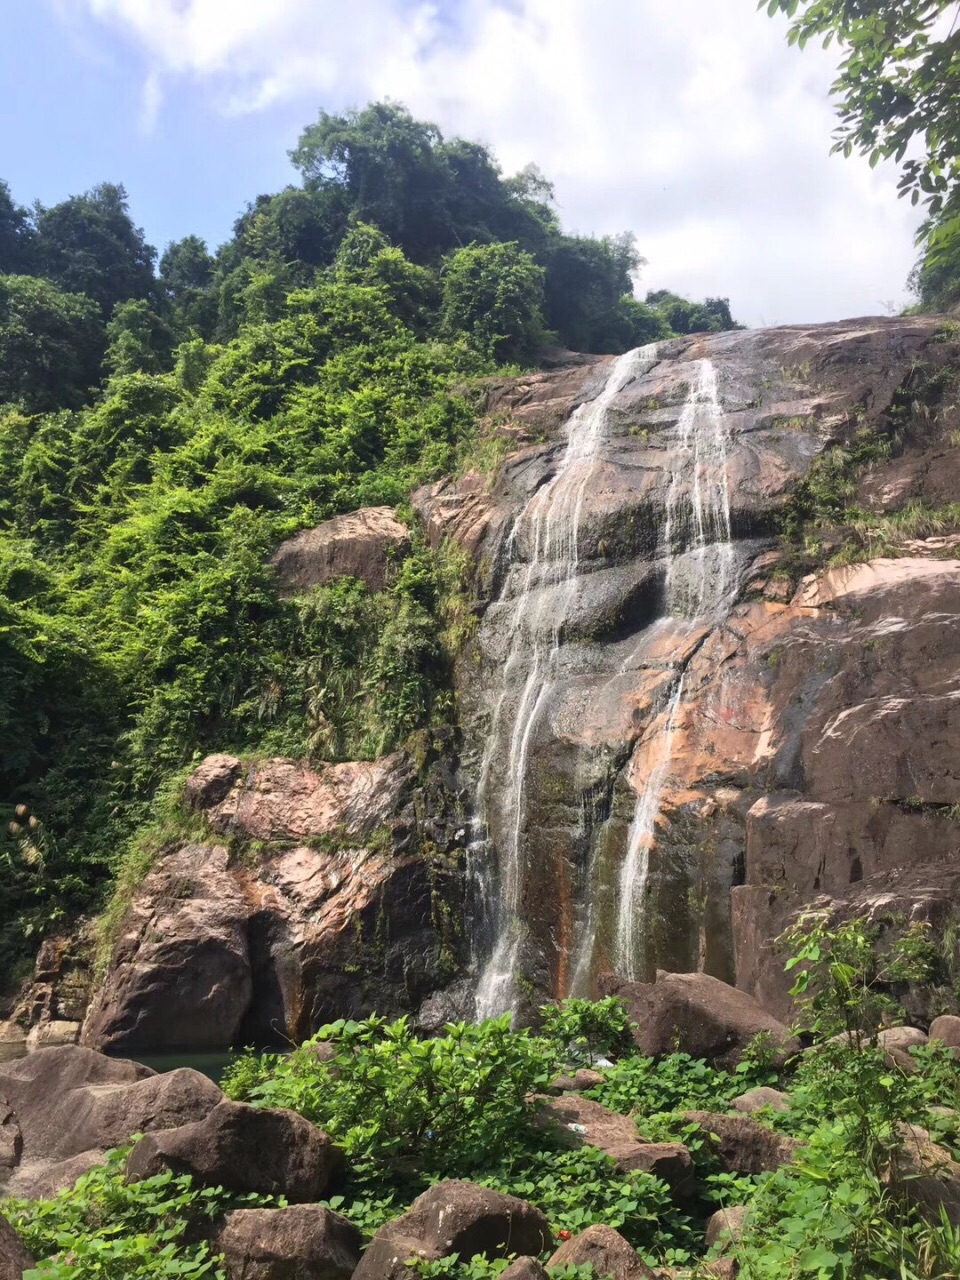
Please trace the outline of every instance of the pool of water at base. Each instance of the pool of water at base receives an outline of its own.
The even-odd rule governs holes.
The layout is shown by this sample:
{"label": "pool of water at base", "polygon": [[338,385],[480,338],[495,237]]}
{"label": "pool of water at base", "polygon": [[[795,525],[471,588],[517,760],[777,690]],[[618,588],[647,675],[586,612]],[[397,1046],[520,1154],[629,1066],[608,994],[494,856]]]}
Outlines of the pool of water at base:
{"label": "pool of water at base", "polygon": [[[198,1053],[174,1052],[117,1052],[108,1054],[112,1057],[133,1059],[159,1073],[165,1073],[181,1068],[192,1068],[219,1084],[226,1069],[240,1054],[226,1051]],[[27,1056],[26,1041],[0,1041],[0,1063],[18,1059]]]}

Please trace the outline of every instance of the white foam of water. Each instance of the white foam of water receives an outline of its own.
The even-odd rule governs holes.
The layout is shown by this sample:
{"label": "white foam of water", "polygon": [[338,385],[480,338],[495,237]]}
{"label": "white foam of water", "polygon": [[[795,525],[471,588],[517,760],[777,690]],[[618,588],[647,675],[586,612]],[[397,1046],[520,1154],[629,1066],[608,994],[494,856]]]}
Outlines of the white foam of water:
{"label": "white foam of water", "polygon": [[659,811],[661,793],[671,761],[677,715],[682,697],[684,679],[682,674],[677,681],[666,712],[666,726],[660,742],[660,757],[649,773],[643,791],[639,796],[628,835],[626,856],[621,867],[616,942],[619,975],[632,980],[638,978],[638,961],[641,957],[644,938],[646,897],[649,874],[649,857]]}
{"label": "white foam of water", "polygon": [[[719,398],[717,370],[709,359],[699,361],[677,424],[677,449],[666,503],[663,542],[667,557],[666,592],[668,616],[685,619],[719,615],[729,608],[737,589],[735,551],[731,538],[731,520],[727,458],[729,439],[728,423]],[[659,757],[638,796],[619,879],[615,961],[618,974],[633,980],[642,971],[647,889],[650,870],[650,857],[663,788],[670,768],[677,716],[685,678],[681,674],[670,697]]]}
{"label": "white foam of water", "polygon": [[[536,492],[519,515],[506,548],[512,560],[517,558],[518,535],[525,531],[529,547],[527,568],[511,623],[511,644],[503,669],[502,684],[482,762],[479,790],[481,815],[487,828],[495,805],[500,817],[501,845],[498,852],[497,901],[492,905],[496,939],[479,979],[476,996],[478,1017],[493,1016],[511,1009],[515,999],[515,975],[521,938],[519,913],[523,865],[523,835],[528,758],[533,731],[552,690],[564,626],[576,597],[580,550],[580,531],[585,495],[596,468],[612,401],[632,380],[650,370],[657,359],[655,343],[618,357],[601,393],[592,401],[580,406],[570,419],[566,449],[555,477]],[[493,784],[494,763],[501,781]]]}

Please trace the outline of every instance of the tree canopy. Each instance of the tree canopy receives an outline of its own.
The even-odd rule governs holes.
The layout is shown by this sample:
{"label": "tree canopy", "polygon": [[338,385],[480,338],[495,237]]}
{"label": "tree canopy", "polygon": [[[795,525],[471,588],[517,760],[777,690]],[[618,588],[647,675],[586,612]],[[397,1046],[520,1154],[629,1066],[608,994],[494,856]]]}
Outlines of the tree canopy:
{"label": "tree canopy", "polygon": [[[506,178],[484,146],[442,134],[391,103],[312,124],[295,152],[305,182],[253,200],[216,252],[190,234],[167,246],[159,260],[130,216],[123,187],[107,183],[48,208],[20,206],[0,184],[0,864],[0,964],[69,911],[89,906],[169,787],[198,754],[218,749],[354,759],[379,755],[442,720],[451,703],[449,631],[462,617],[457,563],[429,551],[417,534],[383,594],[348,581],[282,601],[268,561],[281,540],[330,517],[367,505],[403,506],[414,487],[468,463],[480,440],[476,410],[477,382],[506,363],[535,364],[548,343],[608,352],[722,322],[721,313],[670,294],[646,304],[632,294],[640,259],[631,237],[570,236],[560,229],[548,181],[532,167]],[[21,849],[17,806],[40,824]]]}
{"label": "tree canopy", "polygon": [[960,30],[957,23],[956,0],[761,0],[759,7],[791,18],[788,41],[804,46],[811,38],[821,38],[825,47],[835,40],[844,52],[832,91],[838,102],[839,119],[834,149],[848,156],[857,150],[875,165],[882,159],[893,159],[900,167],[899,193],[927,206],[929,216],[919,235],[925,253],[915,278],[925,305],[943,305],[956,300],[960,244]]}

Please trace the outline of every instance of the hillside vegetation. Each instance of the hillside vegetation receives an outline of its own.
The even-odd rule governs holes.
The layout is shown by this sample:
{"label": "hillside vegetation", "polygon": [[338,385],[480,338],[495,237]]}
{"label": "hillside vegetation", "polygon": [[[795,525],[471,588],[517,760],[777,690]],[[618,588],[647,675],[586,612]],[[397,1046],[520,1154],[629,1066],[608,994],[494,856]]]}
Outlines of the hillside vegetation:
{"label": "hillside vegetation", "polygon": [[533,168],[506,179],[485,147],[442,135],[396,105],[380,103],[342,117],[320,115],[291,154],[303,183],[253,201],[215,255],[191,235],[157,255],[130,218],[123,187],[105,184],[53,207],[20,208],[0,183],[0,795],[5,799],[0,840],[0,956],[19,955],[51,926],[97,900],[138,831],[187,764],[212,748],[334,757],[377,755],[450,714],[445,612],[459,572],[416,542],[383,599],[350,580],[287,603],[278,600],[267,558],[282,538],[367,503],[402,507],[412,487],[449,469],[469,454],[477,438],[476,380],[498,367],[534,363],[547,343],[612,353],[673,333],[733,325],[725,299],[696,304],[662,292],[641,303],[631,289],[640,261],[629,236],[597,239],[561,231],[549,183]]}

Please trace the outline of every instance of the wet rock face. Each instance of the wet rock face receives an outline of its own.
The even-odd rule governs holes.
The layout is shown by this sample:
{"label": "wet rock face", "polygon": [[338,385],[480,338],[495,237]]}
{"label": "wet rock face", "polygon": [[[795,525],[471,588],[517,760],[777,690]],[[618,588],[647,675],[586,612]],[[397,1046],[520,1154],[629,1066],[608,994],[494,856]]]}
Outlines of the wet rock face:
{"label": "wet rock face", "polygon": [[[213,840],[230,839],[233,852],[221,843],[193,843],[171,849],[158,860],[129,905],[106,978],[91,1006],[82,1030],[85,1045],[136,1052],[152,1048],[221,1049],[234,1045],[302,1039],[336,1017],[416,1011],[422,1001],[456,974],[458,938],[450,935],[442,902],[455,900],[458,881],[443,841],[456,839],[435,808],[430,817],[435,859],[421,856],[423,799],[409,759],[399,754],[376,761],[311,767],[302,762],[275,758],[249,765],[223,755],[206,759],[186,784],[186,804],[201,816]],[[252,841],[262,842],[258,853],[244,852]]]}
{"label": "wet rock face", "polygon": [[401,559],[409,547],[409,530],[396,519],[392,507],[365,508],[336,517],[312,529],[302,531],[282,544],[271,558],[277,576],[280,593],[284,596],[297,595],[345,576],[361,579],[374,591],[384,590],[391,567]]}
{"label": "wet rock face", "polygon": [[[776,578],[778,513],[819,452],[865,428],[887,435],[895,397],[917,366],[938,367],[957,354],[936,339],[935,317],[723,334],[659,344],[656,361],[615,390],[592,450],[570,462],[556,404],[593,405],[609,391],[613,360],[539,375],[491,397],[519,445],[489,486],[476,475],[426,488],[414,498],[431,538],[457,537],[475,558],[481,623],[476,647],[459,673],[468,747],[463,760],[488,837],[473,852],[479,935],[489,955],[506,911],[520,920],[510,955],[521,977],[512,994],[514,1007],[529,1014],[546,995],[592,992],[605,973],[648,979],[656,968],[706,971],[738,984],[785,1013],[767,944],[782,925],[785,905],[860,884],[879,872],[947,859],[957,844],[945,809],[957,801],[957,598],[960,564],[927,556],[832,571],[797,591]],[[719,605],[677,590],[678,577],[696,581],[697,501],[714,523],[706,532],[708,577],[723,566],[740,593]],[[691,411],[703,414],[704,360],[712,365],[722,429],[690,442]],[[728,488],[727,547],[718,552],[722,521],[695,491],[720,470]],[[908,494],[921,495],[937,469],[910,457]],[[879,511],[895,506],[896,474],[891,463],[873,500]],[[624,862],[635,849],[632,925],[624,919]],[[641,831],[637,815],[653,791],[652,817]],[[551,506],[535,497],[551,487],[565,499]]]}

